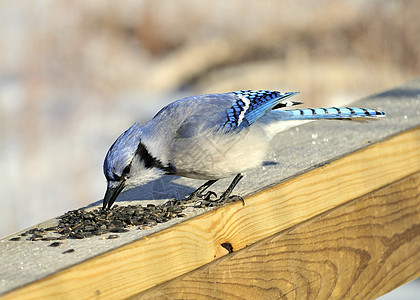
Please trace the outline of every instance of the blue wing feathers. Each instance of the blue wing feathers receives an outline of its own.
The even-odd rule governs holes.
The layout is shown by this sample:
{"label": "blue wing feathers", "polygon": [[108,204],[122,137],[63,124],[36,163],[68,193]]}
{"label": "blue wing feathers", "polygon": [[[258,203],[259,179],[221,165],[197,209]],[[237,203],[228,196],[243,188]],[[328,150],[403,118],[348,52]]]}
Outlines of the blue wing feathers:
{"label": "blue wing feathers", "polygon": [[293,105],[293,102],[285,103],[281,103],[288,98],[298,93],[296,92],[289,92],[283,93],[275,91],[263,90],[242,90],[240,91],[233,92],[237,99],[230,108],[227,109],[226,114],[226,122],[221,127],[227,131],[233,130],[238,127],[245,127],[251,125],[251,124],[274,108],[279,108]]}

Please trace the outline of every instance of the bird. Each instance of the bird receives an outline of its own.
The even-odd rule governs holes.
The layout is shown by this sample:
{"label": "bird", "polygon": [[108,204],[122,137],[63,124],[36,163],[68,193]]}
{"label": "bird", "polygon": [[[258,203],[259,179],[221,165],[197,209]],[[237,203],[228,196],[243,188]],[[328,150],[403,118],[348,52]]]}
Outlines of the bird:
{"label": "bird", "polygon": [[[326,119],[356,120],[385,118],[384,112],[366,108],[344,107],[286,109],[303,103],[289,100],[299,92],[283,92],[267,90],[242,90],[232,92],[210,94],[186,97],[175,101],[162,108],[152,119],[143,124],[136,122],[118,137],[109,149],[104,160],[103,169],[107,182],[107,186],[103,201],[103,210],[110,209],[123,188],[141,185],[165,175],[173,175],[203,180],[207,181],[186,198],[207,201],[224,201],[230,199],[243,199],[236,195],[231,196],[233,189],[242,178],[245,171],[261,166],[273,137],[280,132],[308,121]],[[232,182],[218,199],[210,200],[212,196],[218,196],[213,192],[204,192],[219,179],[235,176]]]}

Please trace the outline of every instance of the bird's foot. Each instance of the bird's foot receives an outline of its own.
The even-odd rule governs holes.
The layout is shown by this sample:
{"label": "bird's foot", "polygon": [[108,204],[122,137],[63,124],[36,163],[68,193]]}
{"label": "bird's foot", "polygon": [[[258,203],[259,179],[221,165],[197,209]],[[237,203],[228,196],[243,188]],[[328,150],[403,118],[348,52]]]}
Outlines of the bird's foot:
{"label": "bird's foot", "polygon": [[189,202],[206,201],[214,201],[210,199],[212,196],[217,197],[217,195],[215,192],[211,191],[207,191],[206,193],[193,193],[188,196],[185,200]]}
{"label": "bird's foot", "polygon": [[[240,200],[242,201],[243,205],[245,205],[245,203],[241,196],[235,195],[231,195],[234,188],[237,184],[243,177],[241,174],[237,174],[232,182],[226,191],[218,198],[216,193],[211,191],[204,193],[206,189],[218,180],[209,180],[195,191],[183,200],[180,201],[184,204],[194,203],[194,207],[208,207],[219,206],[225,203],[234,202]],[[212,197],[217,198],[212,200]]]}
{"label": "bird's foot", "polygon": [[212,197],[217,198],[217,194],[215,192],[211,191],[207,191],[206,193],[202,193],[201,191],[195,191],[184,199],[180,201],[184,204],[194,203],[194,206],[197,206],[197,203],[206,202],[208,202],[215,201],[211,199]]}
{"label": "bird's foot", "polygon": [[[245,205],[245,203],[242,197],[238,195],[229,195],[225,193],[223,193],[219,198],[215,199],[211,199],[209,198],[205,199],[201,199],[195,202],[194,208],[195,207],[201,207],[201,208],[205,207],[209,207],[220,206],[226,203],[234,202],[238,201],[242,201],[243,205]],[[215,192],[213,194],[216,196]]]}

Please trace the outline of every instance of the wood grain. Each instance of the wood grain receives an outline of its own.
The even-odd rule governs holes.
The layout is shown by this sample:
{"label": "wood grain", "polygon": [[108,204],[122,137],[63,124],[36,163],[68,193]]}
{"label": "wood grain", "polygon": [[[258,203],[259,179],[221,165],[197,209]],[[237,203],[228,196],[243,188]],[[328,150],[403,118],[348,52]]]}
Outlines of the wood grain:
{"label": "wood grain", "polygon": [[162,284],[136,296],[131,299],[239,299],[373,299],[420,275],[420,178],[420,172],[325,213],[284,232],[278,233],[255,244],[166,283]]}
{"label": "wood grain", "polygon": [[[420,128],[416,128],[356,152],[247,198],[245,207],[240,203],[234,203],[189,220],[173,227],[68,268],[41,280],[15,290],[5,295],[2,299],[45,299],[49,298],[88,299],[94,298],[109,299],[122,298],[130,296],[177,277],[204,265],[227,253],[222,247],[222,243],[229,242],[236,251],[313,217],[416,172],[420,171]],[[353,257],[356,263],[364,264],[364,251],[357,255],[343,250],[340,255],[344,257]],[[302,260],[309,260],[311,253],[309,248],[301,253]],[[334,281],[335,266],[331,265],[331,280]],[[263,259],[270,261],[269,252]],[[305,277],[301,277],[301,285],[304,286]],[[295,261],[296,267],[300,269],[299,261]],[[272,293],[279,293],[276,288]]]}

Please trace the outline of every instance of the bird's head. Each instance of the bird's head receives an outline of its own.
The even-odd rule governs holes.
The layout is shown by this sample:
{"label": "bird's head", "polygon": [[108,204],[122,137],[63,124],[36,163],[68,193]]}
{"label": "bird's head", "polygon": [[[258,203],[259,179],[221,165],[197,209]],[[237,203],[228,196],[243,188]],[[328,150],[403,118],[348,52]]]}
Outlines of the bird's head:
{"label": "bird's head", "polygon": [[165,172],[159,168],[160,165],[158,160],[152,156],[147,148],[143,143],[141,136],[142,132],[140,124],[136,121],[130,128],[120,135],[108,151],[104,161],[103,169],[107,182],[107,188],[103,202],[103,209],[110,209],[117,197],[126,186],[131,186],[141,184],[156,178]]}
{"label": "bird's head", "polygon": [[130,128],[120,135],[107,152],[104,162],[103,169],[107,182],[107,189],[104,197],[103,204],[104,209],[111,207],[117,197],[127,184],[127,180],[132,176],[132,163],[134,159],[136,151],[140,142],[140,124],[136,121]]}

